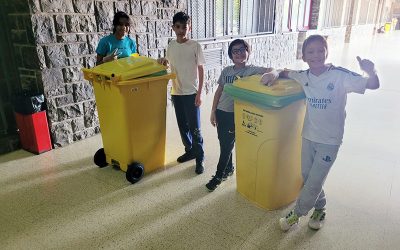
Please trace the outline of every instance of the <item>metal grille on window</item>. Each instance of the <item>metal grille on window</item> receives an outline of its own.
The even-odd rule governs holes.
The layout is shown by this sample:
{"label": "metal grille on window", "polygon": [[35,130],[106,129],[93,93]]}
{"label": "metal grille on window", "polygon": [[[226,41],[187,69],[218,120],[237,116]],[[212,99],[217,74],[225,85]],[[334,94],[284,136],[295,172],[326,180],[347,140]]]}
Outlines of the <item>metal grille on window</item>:
{"label": "metal grille on window", "polygon": [[267,33],[272,33],[274,28],[275,8],[275,0],[251,0],[247,1],[241,1],[242,7],[241,13],[243,18],[241,18],[241,34]]}
{"label": "metal grille on window", "polygon": [[369,0],[360,0],[362,1],[361,4],[359,17],[358,24],[366,24],[367,22],[368,13],[369,7]]}
{"label": "metal grille on window", "polygon": [[343,0],[328,0],[327,2],[326,0],[325,11],[324,24],[323,26],[327,28],[336,27],[338,27],[342,25],[342,17],[344,2]]}
{"label": "metal grille on window", "polygon": [[327,0],[325,6],[325,13],[324,18],[323,27],[329,28],[331,26],[332,12],[333,5],[333,1],[329,0]]}
{"label": "metal grille on window", "polygon": [[227,36],[244,35],[257,34],[272,33],[274,29],[275,9],[275,0],[191,0],[187,0],[188,11],[192,18],[192,38],[197,39],[211,38]]}
{"label": "metal grille on window", "polygon": [[214,36],[214,22],[215,18],[214,13],[214,0],[193,0],[188,2],[188,6],[189,14],[192,20],[192,38],[197,39],[208,38]]}
{"label": "metal grille on window", "polygon": [[378,7],[378,1],[376,0],[371,0],[369,8],[369,10],[367,22],[369,24],[373,24],[376,17],[377,11],[376,11]]}
{"label": "metal grille on window", "polygon": [[222,48],[217,48],[213,49],[208,49],[203,52],[206,63],[205,65],[205,69],[212,69],[217,68],[222,66]]}
{"label": "metal grille on window", "polygon": [[216,0],[216,7],[215,11],[216,21],[216,26],[215,28],[216,32],[216,36],[223,36],[224,34],[224,24],[225,20],[224,16],[225,4],[225,0]]}
{"label": "metal grille on window", "polygon": [[273,0],[259,0],[258,3],[258,24],[256,30],[257,33],[268,32],[272,32],[273,30],[274,11],[275,7],[275,1]]}
{"label": "metal grille on window", "polygon": [[342,17],[344,2],[343,0],[336,0],[334,3],[334,9],[333,18],[332,22],[331,27],[338,27],[342,25]]}
{"label": "metal grille on window", "polygon": [[352,25],[355,25],[357,22],[357,14],[356,16],[357,12],[356,14],[357,7],[359,3],[359,1],[363,1],[361,0],[354,0],[354,7],[352,21]]}
{"label": "metal grille on window", "polygon": [[344,25],[346,25],[350,24],[350,19],[351,15],[350,17],[351,11],[350,13],[351,7],[351,2],[349,1],[345,1],[344,8],[345,11],[344,16]]}
{"label": "metal grille on window", "polygon": [[232,35],[236,35],[239,34],[240,22],[240,9],[241,1],[239,0],[233,0],[232,11],[232,30]]}

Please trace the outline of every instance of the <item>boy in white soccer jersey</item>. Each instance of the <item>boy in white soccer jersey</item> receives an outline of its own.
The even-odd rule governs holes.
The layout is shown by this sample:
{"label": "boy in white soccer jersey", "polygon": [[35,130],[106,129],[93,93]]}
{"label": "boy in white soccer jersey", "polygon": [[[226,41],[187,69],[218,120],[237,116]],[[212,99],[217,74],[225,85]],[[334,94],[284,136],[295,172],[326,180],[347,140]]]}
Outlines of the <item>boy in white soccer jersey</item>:
{"label": "boy in white soccer jersey", "polygon": [[[307,108],[302,135],[302,173],[304,185],[298,198],[294,209],[278,221],[281,228],[284,232],[299,222],[299,217],[307,215],[311,208],[315,208],[308,224],[310,228],[317,230],[323,226],[325,215],[326,196],[322,187],[335,160],[343,138],[345,118],[346,114],[345,109],[347,94],[352,92],[363,94],[366,89],[378,89],[380,84],[374,65],[371,61],[357,57],[360,67],[369,77],[365,77],[340,67],[336,67],[330,64],[325,64],[328,52],[328,47],[325,38],[319,35],[312,35],[306,39],[302,47],[303,59],[309,66],[309,70],[301,71],[284,70],[279,75],[293,79],[302,84],[306,97]],[[264,83],[270,83],[268,78]]]}

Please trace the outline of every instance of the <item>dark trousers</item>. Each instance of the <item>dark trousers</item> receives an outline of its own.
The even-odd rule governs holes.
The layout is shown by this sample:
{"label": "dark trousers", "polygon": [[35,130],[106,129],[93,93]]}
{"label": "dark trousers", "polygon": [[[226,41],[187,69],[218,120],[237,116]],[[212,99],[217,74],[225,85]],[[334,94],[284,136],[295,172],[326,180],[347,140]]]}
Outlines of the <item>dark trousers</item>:
{"label": "dark trousers", "polygon": [[196,161],[200,162],[204,160],[203,139],[201,134],[200,125],[200,108],[195,105],[195,100],[196,94],[191,95],[173,95],[171,96],[174,107],[181,138],[186,152],[192,153],[196,155]]}
{"label": "dark trousers", "polygon": [[216,111],[217,129],[218,137],[220,144],[220,155],[219,160],[217,166],[216,177],[222,178],[225,173],[232,171],[233,167],[232,160],[232,151],[234,147],[235,141],[235,135],[234,112],[227,112],[217,109]]}

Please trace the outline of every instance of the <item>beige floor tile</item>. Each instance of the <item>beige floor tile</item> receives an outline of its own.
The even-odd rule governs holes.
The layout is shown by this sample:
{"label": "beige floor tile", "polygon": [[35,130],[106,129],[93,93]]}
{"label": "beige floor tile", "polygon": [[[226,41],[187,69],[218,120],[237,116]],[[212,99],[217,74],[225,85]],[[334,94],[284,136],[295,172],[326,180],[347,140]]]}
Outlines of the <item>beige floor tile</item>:
{"label": "beige floor tile", "polygon": [[[134,233],[133,234],[128,232],[117,236],[120,240],[120,244],[116,244],[116,248],[127,249],[230,249],[238,245],[242,244],[242,239],[231,235],[221,230],[213,228],[206,224],[200,222],[189,217],[182,216],[178,211],[172,211],[172,212],[147,225]],[[112,247],[110,245],[103,246],[106,248]]]}

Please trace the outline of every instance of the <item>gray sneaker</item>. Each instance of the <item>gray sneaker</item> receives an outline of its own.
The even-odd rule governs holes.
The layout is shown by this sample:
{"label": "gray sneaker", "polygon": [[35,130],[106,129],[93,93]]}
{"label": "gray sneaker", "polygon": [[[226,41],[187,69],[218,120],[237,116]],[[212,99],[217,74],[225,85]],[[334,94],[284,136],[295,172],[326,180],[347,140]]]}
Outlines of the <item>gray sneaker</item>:
{"label": "gray sneaker", "polygon": [[321,228],[324,224],[326,214],[325,209],[315,209],[313,213],[310,218],[308,225],[311,229],[317,230]]}
{"label": "gray sneaker", "polygon": [[297,225],[300,219],[295,213],[294,210],[292,210],[284,217],[280,218],[279,223],[280,227],[282,230],[283,231],[288,231],[292,226]]}

